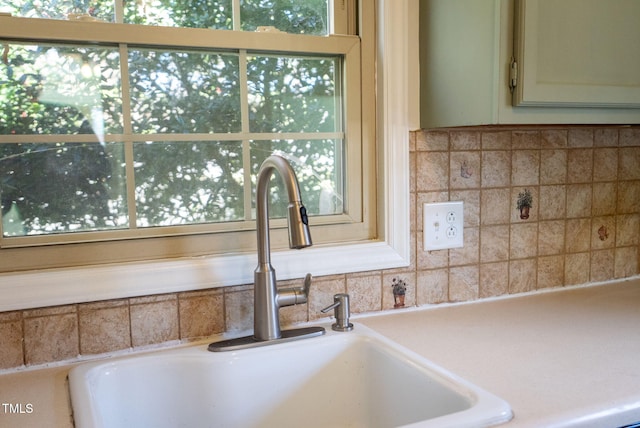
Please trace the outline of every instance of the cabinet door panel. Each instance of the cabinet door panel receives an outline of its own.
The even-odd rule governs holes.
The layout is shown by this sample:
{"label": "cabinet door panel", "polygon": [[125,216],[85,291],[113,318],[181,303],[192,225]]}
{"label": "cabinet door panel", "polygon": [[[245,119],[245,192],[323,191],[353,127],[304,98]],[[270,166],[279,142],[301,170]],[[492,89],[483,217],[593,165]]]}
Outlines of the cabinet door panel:
{"label": "cabinet door panel", "polygon": [[518,66],[518,81],[514,94],[514,105],[521,106],[628,107],[640,108],[640,0],[519,0],[516,15],[515,49]]}

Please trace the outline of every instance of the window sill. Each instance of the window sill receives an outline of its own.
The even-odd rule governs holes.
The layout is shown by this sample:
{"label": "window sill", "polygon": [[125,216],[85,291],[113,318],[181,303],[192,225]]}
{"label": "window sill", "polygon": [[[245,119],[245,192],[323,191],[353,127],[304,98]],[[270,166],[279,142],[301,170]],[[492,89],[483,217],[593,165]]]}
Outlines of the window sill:
{"label": "window sill", "polygon": [[[253,283],[253,272],[257,264],[256,254],[243,254],[218,257],[170,260],[153,262],[122,264],[6,274],[2,275],[0,288],[3,296],[0,311],[6,311],[139,296],[177,292]],[[369,241],[370,242],[331,247],[321,247],[272,253],[272,264],[280,280],[302,277],[308,272],[315,276],[319,276],[406,266],[408,261],[407,257],[385,242]]]}

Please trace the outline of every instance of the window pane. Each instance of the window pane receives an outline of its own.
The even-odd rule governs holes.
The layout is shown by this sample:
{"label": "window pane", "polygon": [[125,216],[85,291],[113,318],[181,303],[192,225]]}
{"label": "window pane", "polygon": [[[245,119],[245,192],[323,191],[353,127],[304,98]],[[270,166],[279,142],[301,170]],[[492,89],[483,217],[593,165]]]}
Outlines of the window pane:
{"label": "window pane", "polygon": [[[330,215],[343,213],[344,181],[341,162],[343,147],[342,140],[281,140],[279,141],[252,141],[251,146],[251,162],[253,186],[255,193],[256,177],[260,166],[265,159],[272,154],[279,154],[287,159],[296,173],[300,187],[302,200],[307,210],[310,215]],[[288,198],[281,179],[274,179],[274,185],[270,188],[271,196],[270,217],[287,217]]]}
{"label": "window pane", "polygon": [[328,0],[241,0],[241,14],[242,30],[249,31],[254,31],[260,26],[272,26],[283,32],[298,34],[323,35],[328,35]]}
{"label": "window pane", "polygon": [[125,23],[163,26],[220,29],[231,30],[233,25],[232,0],[204,0],[200,1],[184,0],[152,0],[150,1],[123,1]]}
{"label": "window pane", "polygon": [[114,18],[114,4],[113,0],[0,0],[0,11],[12,13],[13,16],[36,18],[59,19],[73,19],[74,15],[88,15],[100,20],[109,22],[113,22]]}
{"label": "window pane", "polygon": [[125,193],[123,144],[77,143],[30,143],[26,144],[0,144],[0,192],[2,197],[3,231],[4,236],[33,235],[64,232],[101,230],[128,227]]}
{"label": "window pane", "polygon": [[250,129],[254,132],[334,132],[341,130],[339,106],[340,94],[336,87],[339,58],[315,58],[276,56],[251,56],[248,60],[248,76],[250,116]]}
{"label": "window pane", "polygon": [[242,220],[244,216],[242,150],[240,142],[149,142],[134,144],[137,214],[137,223],[139,227]]}
{"label": "window pane", "polygon": [[161,51],[141,49],[130,51],[129,58],[133,131],[139,133],[195,133],[236,132],[241,129],[241,124],[238,56],[233,54],[193,52]]}
{"label": "window pane", "polygon": [[0,134],[96,134],[100,141],[105,134],[122,132],[122,120],[120,86],[119,53],[111,48],[8,44],[3,47],[7,65],[0,68],[0,97],[3,107],[0,111]]}

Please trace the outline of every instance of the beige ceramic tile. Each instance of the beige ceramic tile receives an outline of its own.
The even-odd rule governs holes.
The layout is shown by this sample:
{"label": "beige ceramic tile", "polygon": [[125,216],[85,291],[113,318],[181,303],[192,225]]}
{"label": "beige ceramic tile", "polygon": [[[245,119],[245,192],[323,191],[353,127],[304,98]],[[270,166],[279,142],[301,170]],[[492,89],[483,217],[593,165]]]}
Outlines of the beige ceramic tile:
{"label": "beige ceramic tile", "polygon": [[79,305],[80,346],[80,354],[99,354],[117,350],[126,349],[131,347],[131,338],[130,319],[128,301],[122,299],[104,302]]}
{"label": "beige ceramic tile", "polygon": [[180,339],[195,339],[209,336],[214,334],[221,333],[225,330],[224,295],[222,290],[211,290],[185,293],[180,293],[179,299]]}
{"label": "beige ceramic tile", "polygon": [[594,282],[610,280],[614,278],[614,264],[615,254],[613,249],[607,249],[605,250],[592,251],[591,255],[590,276],[590,281]]}
{"label": "beige ceramic tile", "polygon": [[565,285],[571,285],[584,284],[589,282],[590,272],[590,253],[586,252],[584,253],[567,254],[565,258]]}
{"label": "beige ceramic tile", "polygon": [[447,151],[449,148],[449,134],[445,131],[436,131],[432,130],[428,131],[423,130],[417,132],[416,139],[416,151]]}
{"label": "beige ceramic tile", "polygon": [[640,214],[626,214],[617,216],[616,221],[616,246],[619,247],[640,245]]}
{"label": "beige ceramic tile", "polygon": [[468,131],[464,130],[462,131],[450,131],[450,136],[451,150],[476,150],[480,149],[480,131]]}
{"label": "beige ceramic tile", "polygon": [[78,324],[78,318],[74,308],[72,313],[65,309],[66,313],[53,314],[49,315],[33,317],[25,317],[24,322],[24,337],[25,361],[27,365],[39,364],[57,361],[63,361],[77,357],[79,353]]}
{"label": "beige ceramic tile", "polygon": [[480,185],[480,152],[461,151],[463,152],[451,152],[450,157],[450,189],[463,189],[478,188]]}
{"label": "beige ceramic tile", "polygon": [[592,181],[593,173],[593,149],[568,149],[567,166],[567,183],[588,183]]}
{"label": "beige ceramic tile", "polygon": [[521,224],[512,224],[510,228],[510,259],[522,259],[536,256],[538,243],[538,223],[523,223]]}
{"label": "beige ceramic tile", "polygon": [[640,213],[640,181],[619,181],[618,185],[617,214],[625,214]]}
{"label": "beige ceramic tile", "polygon": [[480,225],[480,190],[452,190],[450,193],[450,201],[464,201],[464,227],[476,227]]}
{"label": "beige ceramic tile", "polygon": [[416,190],[419,192],[429,191],[448,190],[449,184],[449,153],[445,152],[418,152],[416,160]]}
{"label": "beige ceramic tile", "polygon": [[509,262],[509,293],[513,294],[532,291],[536,289],[537,275],[537,266],[536,259],[525,259],[521,260],[513,260]]}
{"label": "beige ceramic tile", "polygon": [[479,228],[464,228],[463,238],[464,236],[463,248],[449,249],[449,266],[455,266],[478,263],[479,259]]}
{"label": "beige ceramic tile", "polygon": [[594,150],[593,175],[593,181],[595,182],[616,181],[618,174],[618,149],[614,148],[598,148]]}
{"label": "beige ceramic tile", "polygon": [[254,310],[253,289],[248,290],[242,290],[229,292],[225,291],[224,295],[225,303],[225,324],[227,332],[239,332],[253,330],[253,320]]}
{"label": "beige ceramic tile", "polygon": [[540,179],[540,184],[562,184],[566,183],[567,175],[567,151],[558,149],[559,150],[541,150],[541,156]]}
{"label": "beige ceramic tile", "polygon": [[179,339],[178,308],[177,295],[171,294],[170,295],[152,296],[152,298],[135,298],[130,300],[131,333],[132,343],[134,347],[144,346],[177,340]]}
{"label": "beige ceramic tile", "polygon": [[615,255],[614,274],[615,278],[624,278],[636,275],[639,273],[638,264],[638,247],[625,247],[615,249]]}
{"label": "beige ceramic tile", "polygon": [[505,225],[499,226],[486,226],[480,229],[480,259],[482,263],[501,261],[506,261],[509,257],[509,226]]}
{"label": "beige ceramic tile", "polygon": [[484,263],[480,265],[480,282],[479,297],[482,298],[493,297],[503,295],[508,293],[509,263],[507,262],[498,262],[496,263]]}
{"label": "beige ceramic tile", "polygon": [[621,180],[640,180],[640,147],[625,147],[620,149],[619,164],[619,175]]}
{"label": "beige ceramic tile", "polygon": [[448,301],[449,289],[449,269],[433,269],[435,270],[417,271],[417,304],[421,305],[442,303]]}
{"label": "beige ceramic tile", "polygon": [[613,183],[593,183],[593,190],[592,216],[614,215],[616,211],[617,193],[617,186],[615,182]]}
{"label": "beige ceramic tile", "polygon": [[2,346],[0,346],[0,369],[7,369],[24,365],[23,344],[23,333],[21,312],[10,312],[0,313],[0,336],[2,339]]}
{"label": "beige ceramic tile", "polygon": [[515,150],[539,149],[541,144],[541,136],[539,131],[535,130],[516,130],[512,132],[512,148]]}
{"label": "beige ceramic tile", "polygon": [[537,264],[538,268],[537,289],[558,287],[564,285],[564,256],[558,255],[554,256],[539,257]]}
{"label": "beige ceramic tile", "polygon": [[320,318],[326,318],[326,314],[321,313],[322,309],[332,304],[334,300],[333,296],[339,293],[343,293],[347,292],[346,285],[346,279],[344,275],[332,275],[334,276],[329,276],[314,278],[311,289],[308,309],[309,311],[309,320],[312,320]]}
{"label": "beige ceramic tile", "polygon": [[511,136],[512,136],[510,131],[486,131],[481,133],[481,146],[483,150],[511,150]]}
{"label": "beige ceramic tile", "polygon": [[555,220],[553,221],[542,221],[539,223],[538,236],[538,255],[543,256],[562,254],[565,248],[565,220]]}
{"label": "beige ceramic tile", "polygon": [[481,157],[482,165],[481,184],[483,188],[494,187],[505,187],[510,185],[511,175],[511,151],[483,151]]}
{"label": "beige ceramic tile", "polygon": [[534,150],[516,150],[512,152],[512,160],[511,183],[515,186],[533,186],[539,184],[540,160],[540,151]]}
{"label": "beige ceramic tile", "polygon": [[602,128],[594,130],[594,145],[597,147],[614,147],[618,146],[618,128]]}
{"label": "beige ceramic tile", "polygon": [[548,186],[540,186],[539,190],[540,194],[539,199],[539,218],[542,220],[562,219],[566,217],[566,186],[562,185],[550,185]]}
{"label": "beige ceramic tile", "polygon": [[476,300],[479,296],[479,267],[477,264],[472,266],[454,267],[449,270],[449,300],[453,302]]}
{"label": "beige ceramic tile", "polygon": [[417,269],[420,270],[447,267],[449,258],[448,254],[448,250],[424,251],[423,242],[423,232],[417,232],[417,252],[416,256],[417,262]]}
{"label": "beige ceramic tile", "polygon": [[621,128],[619,131],[619,146],[640,146],[640,127],[636,126],[631,128]]}
{"label": "beige ceramic tile", "polygon": [[350,296],[350,305],[352,313],[363,313],[377,311],[381,310],[382,306],[382,273],[375,273],[371,275],[361,276],[356,276],[349,274],[346,281],[347,292]]}
{"label": "beige ceramic tile", "polygon": [[541,142],[541,147],[546,149],[555,148],[563,148],[567,147],[568,143],[568,130],[552,130],[543,130],[540,132]]}
{"label": "beige ceramic tile", "polygon": [[568,143],[569,147],[592,147],[594,143],[594,130],[587,128],[570,128],[568,135]]}
{"label": "beige ceramic tile", "polygon": [[480,207],[481,213],[481,224],[485,225],[508,224],[510,219],[511,207],[511,192],[509,188],[498,188],[496,189],[483,189],[481,192],[481,203]]}
{"label": "beige ceramic tile", "polygon": [[566,253],[577,253],[589,251],[591,247],[591,218],[586,218],[584,219],[570,219],[566,221]]}
{"label": "beige ceramic tile", "polygon": [[591,184],[573,184],[567,185],[566,218],[573,218],[590,217],[592,210],[592,197],[593,189]]}

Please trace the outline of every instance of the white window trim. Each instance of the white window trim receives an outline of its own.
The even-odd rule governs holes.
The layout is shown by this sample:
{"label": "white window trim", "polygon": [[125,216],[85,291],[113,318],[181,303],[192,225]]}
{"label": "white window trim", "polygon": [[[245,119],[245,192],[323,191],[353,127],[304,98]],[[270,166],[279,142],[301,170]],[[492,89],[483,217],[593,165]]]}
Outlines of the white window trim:
{"label": "white window trim", "polygon": [[[316,276],[402,267],[410,264],[409,177],[409,60],[408,33],[386,29],[407,29],[411,14],[407,2],[394,0],[378,0],[378,86],[377,90],[379,163],[380,173],[379,191],[380,199],[379,212],[380,226],[383,236],[378,240],[336,246],[314,247],[303,250],[278,251],[272,254],[272,263],[280,280],[301,277],[309,272]],[[140,262],[0,274],[0,311],[5,311],[183,291],[252,283],[257,260],[255,254],[234,255],[146,262]]]}

